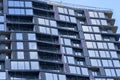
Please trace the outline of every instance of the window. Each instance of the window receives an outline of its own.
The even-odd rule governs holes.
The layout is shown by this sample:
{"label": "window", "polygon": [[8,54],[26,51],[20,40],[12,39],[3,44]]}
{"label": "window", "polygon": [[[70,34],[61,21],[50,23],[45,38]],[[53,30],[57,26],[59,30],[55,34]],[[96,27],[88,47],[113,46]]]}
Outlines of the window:
{"label": "window", "polygon": [[94,17],[94,12],[91,12],[90,10],[89,15],[90,17]]}
{"label": "window", "polygon": [[36,35],[33,33],[28,33],[28,40],[36,40]]}
{"label": "window", "polygon": [[25,1],[25,7],[32,7],[32,2]]}
{"label": "window", "polygon": [[8,1],[8,6],[11,7],[24,7],[24,2],[22,1]]}
{"label": "window", "polygon": [[70,17],[70,21],[74,23],[76,23],[76,18],[74,17]]}
{"label": "window", "polygon": [[88,73],[88,69],[86,68],[81,68],[82,74],[85,75],[90,75]]}
{"label": "window", "polygon": [[38,18],[38,23],[44,25],[55,27],[57,27],[57,25],[56,21],[52,20],[45,19],[41,18]]}
{"label": "window", "polygon": [[68,54],[72,54],[73,53],[72,48],[66,47],[66,53]]}
{"label": "window", "polygon": [[50,20],[50,26],[57,27],[57,25],[56,21]]}
{"label": "window", "polygon": [[9,14],[14,14],[14,9],[10,9],[8,10]]}
{"label": "window", "polygon": [[83,31],[87,32],[91,32],[89,30],[89,26],[82,26],[83,30]]}
{"label": "window", "polygon": [[66,8],[58,7],[58,9],[59,13],[63,13],[68,14],[68,12]]}
{"label": "window", "polygon": [[100,31],[99,27],[93,27],[93,31],[96,32],[100,32]]}
{"label": "window", "polygon": [[99,51],[101,57],[104,58],[110,58],[110,53],[107,51]]}
{"label": "window", "polygon": [[69,14],[71,15],[75,15],[75,14],[74,10],[70,9],[68,9]]}
{"label": "window", "polygon": [[[96,18],[100,17],[101,18],[105,18],[105,14],[102,12],[97,12],[89,11],[90,18],[91,17],[95,17]],[[98,15],[99,15],[99,16],[98,17]]]}
{"label": "window", "polygon": [[71,73],[76,74],[81,74],[82,71],[82,75],[89,75],[88,70],[87,68],[81,68],[83,67],[79,68],[81,67],[69,66],[70,70]]}
{"label": "window", "polygon": [[25,61],[24,64],[25,69],[28,70],[30,69],[30,66],[28,61]]}
{"label": "window", "polygon": [[101,35],[97,34],[95,34],[96,41],[97,40],[102,40],[102,39]]}
{"label": "window", "polygon": [[100,25],[100,21],[97,19],[91,19],[91,23],[94,25]]}
{"label": "window", "polygon": [[102,60],[102,63],[104,67],[113,67],[112,61],[110,60]]}
{"label": "window", "polygon": [[38,70],[39,68],[39,63],[34,61],[29,62],[27,61],[11,61],[11,69],[16,70],[30,70],[28,69],[34,70]]}
{"label": "window", "polygon": [[0,16],[0,22],[4,22],[4,16]]}
{"label": "window", "polygon": [[17,49],[23,49],[24,47],[23,46],[23,42],[17,42]]}
{"label": "window", "polygon": [[106,76],[116,76],[115,71],[114,69],[105,69]]}
{"label": "window", "polygon": [[17,62],[13,61],[11,63],[11,69],[12,69],[16,70],[17,68]]}
{"label": "window", "polygon": [[96,37],[94,37],[95,35],[94,34],[90,34],[84,33],[85,39],[91,40],[95,40]]}
{"label": "window", "polygon": [[38,23],[44,25],[45,23],[44,19],[40,18],[38,18]]}
{"label": "window", "polygon": [[99,27],[93,26],[82,26],[83,30],[83,31],[88,32],[100,32],[100,31]]}
{"label": "window", "polygon": [[66,76],[64,75],[57,74],[49,73],[45,73],[45,77],[46,79],[44,80],[66,80]]}
{"label": "window", "polygon": [[76,68],[73,66],[69,66],[70,70],[71,73],[75,73],[76,75],[77,71],[76,73]]}
{"label": "window", "polygon": [[101,12],[98,13],[100,18],[105,18],[105,14]]}
{"label": "window", "polygon": [[120,67],[120,61],[118,60],[113,60],[114,67]]}
{"label": "window", "polygon": [[33,15],[33,10],[31,9],[26,9],[26,15]]}
{"label": "window", "polygon": [[85,35],[84,33],[85,39],[90,40],[95,40],[94,37],[94,35],[93,34],[89,34],[85,33]]}
{"label": "window", "polygon": [[101,20],[101,24],[104,25],[108,25],[106,20]]}
{"label": "window", "polygon": [[115,51],[110,51],[111,57],[114,58],[118,58],[117,52]]}
{"label": "window", "polygon": [[36,52],[29,52],[30,56],[30,59],[38,59],[38,53]]}
{"label": "window", "polygon": [[70,22],[68,21],[70,21],[68,16],[63,15],[59,15],[60,19],[61,20]]}
{"label": "window", "polygon": [[45,73],[46,79],[47,80],[53,80],[52,73]]}
{"label": "window", "polygon": [[31,69],[34,70],[38,70],[39,68],[39,63],[37,62],[33,62],[32,60],[31,65]]}
{"label": "window", "polygon": [[115,49],[114,43],[108,43],[109,50],[110,49]]}
{"label": "window", "polygon": [[62,47],[63,49],[63,53],[71,54],[72,56],[73,52],[72,48],[68,47]]}
{"label": "window", "polygon": [[4,72],[0,72],[0,78],[1,80],[5,80],[6,78],[6,73]]}
{"label": "window", "polygon": [[33,10],[31,9],[18,9],[20,8],[16,9],[14,8],[9,8],[8,12],[9,10],[9,14],[13,14],[22,15],[32,15],[33,14]]}
{"label": "window", "polygon": [[[64,75],[59,75],[59,80],[66,80],[66,76]],[[56,80],[58,80],[57,78]]]}
{"label": "window", "polygon": [[14,5],[13,1],[8,1],[8,5],[9,7],[14,6]]}
{"label": "window", "polygon": [[65,45],[71,45],[71,40],[70,39],[62,38],[61,39],[61,43]]}
{"label": "window", "polygon": [[5,30],[4,25],[5,24],[0,24],[0,31],[4,31]]}
{"label": "window", "polygon": [[[21,65],[23,66],[23,69],[27,70],[31,69],[30,68],[29,62],[25,61],[24,63],[23,61]],[[19,61],[18,64],[20,63]],[[18,66],[18,68],[19,68],[19,67]]]}
{"label": "window", "polygon": [[68,63],[72,64],[76,64],[75,63],[74,57],[69,57],[68,55],[67,60],[68,58]]}
{"label": "window", "polygon": [[94,50],[88,50],[89,56],[92,57],[99,57],[99,55],[98,51]]}
{"label": "window", "polygon": [[86,42],[87,48],[97,48],[97,47],[95,42]]}
{"label": "window", "polygon": [[36,42],[29,42],[29,49],[37,49],[37,45]]}
{"label": "window", "polygon": [[[11,7],[32,7],[32,2],[28,1],[8,1],[8,6]],[[24,4],[25,4],[25,5],[24,6]]]}
{"label": "window", "polygon": [[25,69],[24,64],[25,66],[24,62],[17,62],[19,63],[15,66],[18,66],[19,71],[20,70],[24,70]]}
{"label": "window", "polygon": [[104,49],[103,44],[101,42],[97,42],[97,44],[98,48],[103,49]]}
{"label": "window", "polygon": [[90,62],[91,60],[91,65],[94,66],[101,66],[101,61],[98,59],[91,59]]}
{"label": "window", "polygon": [[54,35],[58,35],[58,30],[53,28],[51,28],[51,33]]}
{"label": "window", "polygon": [[98,16],[97,12],[95,12],[89,11],[90,18],[91,17],[98,17]]}
{"label": "window", "polygon": [[116,72],[117,76],[120,76],[120,69],[116,69]]}
{"label": "window", "polygon": [[17,58],[20,59],[24,59],[24,52],[20,51],[18,52],[17,53]]}
{"label": "window", "polygon": [[58,30],[54,28],[50,28],[41,26],[39,26],[39,31],[42,33],[55,35],[58,35]]}
{"label": "window", "polygon": [[22,33],[16,33],[16,39],[19,40],[23,40],[23,38]]}
{"label": "window", "polygon": [[59,15],[60,19],[61,20],[71,22],[76,23],[76,18],[75,17],[71,17],[64,15]]}

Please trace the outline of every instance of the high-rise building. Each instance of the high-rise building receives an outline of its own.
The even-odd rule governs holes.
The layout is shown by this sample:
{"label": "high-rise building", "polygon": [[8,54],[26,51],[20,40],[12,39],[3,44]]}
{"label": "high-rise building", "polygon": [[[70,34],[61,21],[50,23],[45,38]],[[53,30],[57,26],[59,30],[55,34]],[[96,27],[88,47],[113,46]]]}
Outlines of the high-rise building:
{"label": "high-rise building", "polygon": [[61,4],[48,1],[34,0],[0,0],[0,80],[114,80],[120,77],[120,45],[119,38],[120,34],[116,34],[117,26],[114,26],[115,19],[112,19],[112,10],[89,7],[77,6],[65,4]]}

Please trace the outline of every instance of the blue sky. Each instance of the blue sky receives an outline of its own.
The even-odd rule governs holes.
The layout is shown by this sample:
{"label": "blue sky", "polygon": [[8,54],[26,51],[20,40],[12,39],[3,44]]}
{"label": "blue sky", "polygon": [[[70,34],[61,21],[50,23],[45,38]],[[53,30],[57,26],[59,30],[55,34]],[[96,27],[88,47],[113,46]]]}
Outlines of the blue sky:
{"label": "blue sky", "polygon": [[50,0],[53,1],[59,1],[57,2],[61,1],[65,3],[69,3],[82,5],[96,7],[107,8],[112,9],[112,10],[114,14],[113,13],[113,18],[117,19],[116,20],[115,26],[118,26],[119,27],[118,32],[119,34],[120,32],[120,0]]}

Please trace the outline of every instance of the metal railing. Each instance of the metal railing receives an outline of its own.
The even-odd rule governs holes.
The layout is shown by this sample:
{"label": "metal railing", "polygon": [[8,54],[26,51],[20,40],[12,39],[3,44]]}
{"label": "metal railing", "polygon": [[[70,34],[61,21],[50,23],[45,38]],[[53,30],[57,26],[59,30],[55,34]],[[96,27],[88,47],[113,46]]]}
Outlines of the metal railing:
{"label": "metal railing", "polygon": [[81,5],[69,3],[65,3],[61,1],[57,1],[49,0],[36,0],[38,1],[42,1],[47,3],[50,4],[58,6],[63,6],[70,7],[78,9],[86,9],[95,10],[106,11],[110,11],[110,12],[114,10],[108,8],[104,8],[94,7]]}

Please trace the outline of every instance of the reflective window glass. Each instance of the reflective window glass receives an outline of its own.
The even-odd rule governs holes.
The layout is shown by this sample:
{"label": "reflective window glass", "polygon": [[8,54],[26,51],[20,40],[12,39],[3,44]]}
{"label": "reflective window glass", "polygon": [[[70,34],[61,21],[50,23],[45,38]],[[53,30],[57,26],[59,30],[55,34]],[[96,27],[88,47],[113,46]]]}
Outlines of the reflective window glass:
{"label": "reflective window glass", "polygon": [[4,22],[4,16],[0,16],[0,22]]}
{"label": "reflective window glass", "polygon": [[30,59],[38,59],[38,53],[36,52],[29,52],[30,54]]}
{"label": "reflective window glass", "polygon": [[17,69],[17,62],[13,61],[11,63],[11,69]]}
{"label": "reflective window glass", "polygon": [[114,67],[120,67],[120,61],[118,60],[113,60]]}
{"label": "reflective window glass", "polygon": [[100,18],[105,18],[105,14],[101,12],[98,13]]}
{"label": "reflective window glass", "polygon": [[56,27],[57,27],[57,25],[56,21],[50,20],[50,25]]}
{"label": "reflective window glass", "polygon": [[109,50],[110,49],[115,49],[114,43],[108,43]]}
{"label": "reflective window glass", "polygon": [[19,40],[23,40],[23,38],[22,33],[16,33],[16,39]]}
{"label": "reflective window glass", "polygon": [[74,57],[67,57],[68,59],[68,63],[73,64],[75,64]]}
{"label": "reflective window glass", "polygon": [[17,42],[17,49],[23,49],[24,47],[23,46],[23,42]]}
{"label": "reflective window glass", "polygon": [[36,42],[29,42],[29,49],[37,49],[37,45]]}
{"label": "reflective window glass", "polygon": [[26,9],[26,15],[33,15],[33,10],[31,9]]}
{"label": "reflective window glass", "polygon": [[69,14],[71,15],[75,15],[75,14],[74,10],[70,9],[68,9]]}
{"label": "reflective window glass", "polygon": [[106,20],[101,20],[101,24],[104,25],[108,25]]}
{"label": "reflective window glass", "polygon": [[45,73],[46,80],[53,80],[52,73]]}
{"label": "reflective window glass", "polygon": [[6,78],[6,73],[4,72],[0,72],[0,78],[1,80],[5,80]]}
{"label": "reflective window glass", "polygon": [[51,28],[51,33],[54,35],[58,35],[58,30],[56,29]]}
{"label": "reflective window glass", "polygon": [[69,66],[71,74],[72,73],[76,73],[76,70],[74,66]]}
{"label": "reflective window glass", "polygon": [[74,17],[70,17],[70,21],[74,23],[76,23],[76,18]]}
{"label": "reflective window glass", "polygon": [[33,33],[28,33],[28,40],[36,40],[36,35]]}
{"label": "reflective window glass", "polygon": [[5,29],[4,24],[0,24],[0,31],[4,31]]}
{"label": "reflective window glass", "polygon": [[32,2],[29,2],[25,1],[25,7],[32,7]]}
{"label": "reflective window glass", "polygon": [[66,80],[66,76],[64,75],[59,75],[59,80]]}
{"label": "reflective window glass", "polygon": [[66,53],[69,54],[73,54],[73,52],[72,48],[66,47]]}
{"label": "reflective window glass", "polygon": [[17,58],[20,59],[24,59],[24,52],[20,51],[18,51],[17,54]]}
{"label": "reflective window glass", "polygon": [[85,75],[90,75],[88,73],[88,69],[86,68],[81,68],[82,74]]}
{"label": "reflective window glass", "polygon": [[31,69],[34,70],[38,70],[39,68],[39,63],[37,62],[31,62]]}

